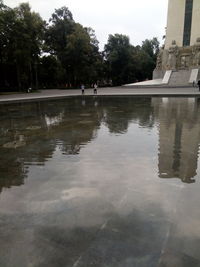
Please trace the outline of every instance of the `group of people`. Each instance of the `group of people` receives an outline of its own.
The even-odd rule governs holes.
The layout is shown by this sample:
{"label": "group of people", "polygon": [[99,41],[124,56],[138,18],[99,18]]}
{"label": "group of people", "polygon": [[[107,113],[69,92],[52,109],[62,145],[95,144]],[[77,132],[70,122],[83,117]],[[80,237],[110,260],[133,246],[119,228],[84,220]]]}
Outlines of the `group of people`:
{"label": "group of people", "polygon": [[[93,90],[94,94],[97,94],[97,90],[98,86],[96,83],[93,85]],[[83,96],[85,92],[85,87],[83,83],[81,86],[81,92]]]}

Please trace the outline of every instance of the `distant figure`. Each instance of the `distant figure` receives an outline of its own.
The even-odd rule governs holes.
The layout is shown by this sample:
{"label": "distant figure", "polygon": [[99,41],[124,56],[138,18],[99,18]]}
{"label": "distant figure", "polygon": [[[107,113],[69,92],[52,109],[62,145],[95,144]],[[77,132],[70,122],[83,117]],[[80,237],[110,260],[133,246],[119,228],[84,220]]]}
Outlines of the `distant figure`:
{"label": "distant figure", "polygon": [[196,84],[194,80],[192,84],[193,84],[193,86],[194,88]]}
{"label": "distant figure", "polygon": [[98,85],[94,84],[94,89],[93,90],[94,94],[97,94],[97,86]]}
{"label": "distant figure", "polygon": [[199,89],[200,92],[200,80],[198,80],[198,84],[197,82]]}
{"label": "distant figure", "polygon": [[82,83],[81,88],[82,95],[84,95],[85,91],[85,88],[83,84]]}

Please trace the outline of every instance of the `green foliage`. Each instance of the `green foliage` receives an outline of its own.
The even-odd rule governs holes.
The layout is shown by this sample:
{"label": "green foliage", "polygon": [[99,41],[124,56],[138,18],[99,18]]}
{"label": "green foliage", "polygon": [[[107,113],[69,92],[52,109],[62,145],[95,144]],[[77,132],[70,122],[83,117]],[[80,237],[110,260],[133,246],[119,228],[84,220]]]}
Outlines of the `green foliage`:
{"label": "green foliage", "polygon": [[121,34],[109,35],[108,41],[103,52],[99,52],[98,41],[92,28],[88,27],[84,27],[80,24],[74,21],[72,13],[67,7],[63,7],[56,9],[47,23],[43,21],[39,14],[32,11],[28,3],[23,3],[15,8],[9,8],[0,0],[0,89],[15,90],[24,90],[30,87],[35,88],[39,87],[43,88],[79,86],[81,83],[90,84],[98,82],[101,83],[112,80],[113,85],[119,85],[140,80],[150,79],[155,66],[159,45],[157,38],[150,40],[145,40],[141,46],[134,46],[130,44],[129,37]]}
{"label": "green foliage", "polygon": [[6,7],[3,2],[4,1],[0,0],[0,10],[5,9],[3,8],[7,8]]}
{"label": "green foliage", "polygon": [[156,60],[158,52],[159,52],[159,43],[158,39],[154,37],[155,38],[148,40],[147,38],[146,40],[142,42],[142,49],[154,60]]}
{"label": "green foliage", "polygon": [[141,67],[143,71],[144,76],[142,77],[149,79],[153,78],[152,77],[152,70],[155,69],[156,65],[156,61],[159,50],[159,42],[157,38],[154,38],[149,40],[147,38],[146,40],[142,42],[141,53],[141,59],[142,65]]}
{"label": "green foliage", "polygon": [[151,40],[145,40],[140,48],[140,46],[133,47],[130,43],[128,36],[123,35],[119,34],[114,35],[109,35],[108,42],[105,46],[105,54],[107,66],[107,72],[109,73],[109,77],[112,79],[113,85],[119,85],[127,83],[130,83],[135,81],[140,80],[150,79],[152,75],[153,70],[155,67],[157,54],[159,50],[159,43],[156,37]]}
{"label": "green foliage", "polygon": [[71,69],[71,73],[73,76],[71,77],[71,81],[75,84],[79,84],[83,82],[85,83],[89,82],[93,79],[95,79],[95,74],[93,70],[94,68],[95,70],[95,65],[97,62],[99,56],[98,53],[98,48],[95,43],[93,38],[92,40],[89,34],[88,30],[81,25],[77,23],[74,26],[74,30],[68,37],[68,42],[67,46],[68,56],[69,68]]}
{"label": "green foliage", "polygon": [[98,49],[98,42],[95,35],[94,31],[90,28],[85,28],[80,24],[74,22],[71,12],[65,7],[61,8],[62,9],[57,9],[50,20],[50,24],[47,28],[46,35],[46,43],[47,51],[53,55],[56,55],[61,63],[62,67],[65,71],[65,83],[70,84],[77,86],[81,83],[89,83],[93,80],[97,79],[98,75],[98,65],[100,61],[100,55]]}
{"label": "green foliage", "polygon": [[[19,7],[13,9],[5,8],[0,11],[0,35],[1,43],[0,41],[1,61],[1,69],[4,69],[4,79],[0,81],[3,87],[11,86],[18,87],[18,89],[22,90],[28,87],[33,87],[33,76],[37,76],[36,75],[33,70],[40,54],[42,41],[43,38],[44,22],[41,18],[37,13],[31,11],[29,4],[25,3],[19,5]],[[12,72],[13,76],[9,74]]]}
{"label": "green foliage", "polygon": [[65,7],[63,7],[59,9],[56,9],[49,21],[50,21],[50,23],[47,27],[45,35],[46,47],[46,51],[57,56],[58,57],[60,61],[64,63],[66,60],[66,55],[67,51],[66,50],[67,40],[67,36],[73,32],[73,28],[75,23],[72,16],[71,12]]}
{"label": "green foliage", "polygon": [[105,55],[108,65],[110,76],[112,80],[114,85],[120,85],[126,83],[128,83],[134,67],[132,53],[133,48],[130,44],[130,42],[128,36],[123,35],[119,34],[114,34],[116,35],[109,35],[108,42],[105,46]]}
{"label": "green foliage", "polygon": [[59,87],[63,87],[65,81],[64,76],[65,78],[65,71],[62,67],[60,62],[56,57],[52,55],[47,55],[49,56],[45,56],[41,57],[40,61],[38,65],[38,71],[39,81],[40,87],[45,89],[46,88]]}

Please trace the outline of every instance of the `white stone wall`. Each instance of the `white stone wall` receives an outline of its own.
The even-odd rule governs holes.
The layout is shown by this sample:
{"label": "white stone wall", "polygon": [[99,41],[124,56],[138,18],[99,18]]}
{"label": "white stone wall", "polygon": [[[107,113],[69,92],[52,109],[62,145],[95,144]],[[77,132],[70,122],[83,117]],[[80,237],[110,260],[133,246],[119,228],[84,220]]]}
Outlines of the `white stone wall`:
{"label": "white stone wall", "polygon": [[191,37],[191,41],[190,45],[194,45],[196,41],[196,39],[200,37],[200,0],[192,0],[194,1],[193,4],[193,11],[192,26]]}
{"label": "white stone wall", "polygon": [[[181,47],[182,47],[183,43],[184,22],[185,12],[185,4],[186,0],[169,0],[168,7],[167,29],[166,32],[165,49],[168,49],[171,45],[172,41],[175,40],[177,45]],[[191,46],[195,44],[198,37],[199,39],[200,35],[200,0],[193,0],[193,11],[192,22],[191,35],[191,39],[190,44]]]}
{"label": "white stone wall", "polygon": [[[187,0],[169,0],[168,6],[168,10],[167,27],[166,32],[165,49],[168,49],[171,45],[173,40],[175,40],[177,45],[182,47],[183,41],[184,19],[185,13],[185,1]],[[200,0],[196,0],[196,1],[200,1]]]}

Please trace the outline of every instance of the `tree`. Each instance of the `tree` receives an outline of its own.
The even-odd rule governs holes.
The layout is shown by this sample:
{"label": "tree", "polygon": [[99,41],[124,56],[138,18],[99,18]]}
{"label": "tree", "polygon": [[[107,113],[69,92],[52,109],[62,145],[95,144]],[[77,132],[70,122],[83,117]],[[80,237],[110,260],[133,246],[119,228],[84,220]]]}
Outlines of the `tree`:
{"label": "tree", "polygon": [[41,18],[39,14],[32,12],[30,7],[28,3],[23,3],[18,6],[20,7],[15,8],[16,17],[15,32],[15,51],[14,55],[15,57],[18,75],[18,79],[19,87],[25,88],[29,86],[33,87],[34,83],[33,80],[33,76],[35,73],[35,87],[37,83],[36,79],[37,73],[37,67],[39,56],[41,52],[41,48],[43,39],[44,27],[44,22]]}
{"label": "tree", "polygon": [[50,23],[47,27],[46,33],[45,34],[46,48],[46,52],[48,52],[53,55],[56,55],[57,57],[63,65],[66,65],[67,59],[67,44],[68,40],[67,39],[69,35],[73,32],[73,29],[75,22],[74,22],[72,14],[67,7],[63,7],[59,9],[55,9],[55,11],[52,15],[49,21]]}
{"label": "tree", "polygon": [[111,79],[112,79],[114,85],[119,85],[124,84],[129,82],[133,79],[132,74],[133,76],[134,65],[133,50],[133,46],[131,46],[128,36],[120,34],[117,34],[113,35],[109,35],[108,41],[106,45],[105,46],[105,58],[107,62]]}
{"label": "tree", "polygon": [[58,87],[63,86],[64,82],[64,76],[65,72],[62,67],[60,62],[55,56],[51,55],[46,55],[40,58],[38,73],[39,79],[39,83],[42,88],[47,88]]}
{"label": "tree", "polygon": [[3,0],[0,0],[0,10],[2,10],[3,8],[7,8],[6,7],[3,2]]}
{"label": "tree", "polygon": [[0,74],[1,72],[0,79],[0,87],[3,88],[8,87],[9,83],[13,84],[12,83],[13,81],[7,77],[8,70],[10,70],[10,74],[12,75],[13,57],[10,55],[13,54],[13,41],[11,41],[13,37],[13,27],[15,23],[15,12],[11,9],[3,4],[2,0],[0,3]]}
{"label": "tree", "polygon": [[[68,37],[67,51],[68,53],[69,71],[72,74],[71,79],[74,84],[79,84],[82,82],[86,83],[94,81],[97,77],[97,66],[100,61],[100,55],[98,51],[98,43],[95,36],[93,30],[86,28],[79,24],[77,22],[74,26],[74,31]],[[92,39],[90,34],[92,33]]]}
{"label": "tree", "polygon": [[158,52],[159,52],[159,42],[157,38],[155,37],[152,39],[146,39],[146,40],[142,42],[142,49],[150,56],[155,60],[156,60]]}
{"label": "tree", "polygon": [[152,73],[156,66],[156,61],[159,50],[159,43],[158,39],[154,37],[153,39],[147,39],[144,41],[142,43],[141,59],[143,63],[143,68],[146,78],[151,79],[152,77]]}
{"label": "tree", "polygon": [[62,7],[61,9],[57,9],[52,15],[49,26],[47,28],[46,37],[46,41],[47,51],[56,56],[61,63],[62,67],[65,71],[65,83],[74,85],[75,86],[83,82],[85,83],[89,83],[97,77],[97,72],[99,62],[101,62],[99,53],[98,48],[98,42],[95,35],[94,31],[90,28],[85,28],[80,24],[75,22],[71,13],[67,7]]}
{"label": "tree", "polygon": [[43,38],[44,22],[41,18],[37,13],[31,11],[29,4],[25,3],[21,3],[18,7],[13,9],[6,7],[0,8],[0,54],[1,68],[5,69],[3,77],[1,81],[1,86],[8,87],[18,87],[19,90],[24,89],[30,86],[33,87],[33,76],[35,76],[35,83],[37,83],[36,80],[37,75],[36,74],[37,70],[36,70],[39,54],[40,56],[41,47]]}
{"label": "tree", "polygon": [[95,31],[89,27],[84,27],[80,24],[75,22],[72,14],[69,9],[65,6],[55,10],[50,19],[48,24],[43,20],[38,13],[32,12],[29,4],[23,3],[13,9],[8,7],[0,0],[0,88],[3,88],[23,90],[29,87],[38,88],[38,82],[44,87],[57,87],[69,85],[76,86],[80,85],[80,83],[91,84],[99,81],[112,80],[114,86],[141,80],[150,79],[156,63],[156,59],[159,48],[159,43],[157,38],[143,41],[141,46],[134,46],[130,44],[129,37],[121,34],[109,35],[108,41],[103,52],[99,52],[98,40],[95,35]]}

